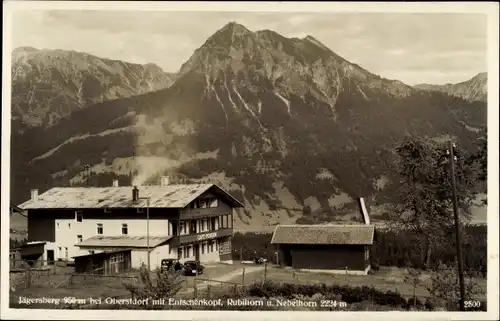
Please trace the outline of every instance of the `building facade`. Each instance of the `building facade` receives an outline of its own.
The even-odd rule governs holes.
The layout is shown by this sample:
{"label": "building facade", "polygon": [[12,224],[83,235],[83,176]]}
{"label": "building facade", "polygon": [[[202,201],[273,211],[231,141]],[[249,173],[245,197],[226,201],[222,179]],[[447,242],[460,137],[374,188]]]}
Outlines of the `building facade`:
{"label": "building facade", "polygon": [[[85,242],[91,238],[94,242],[97,237],[120,237],[124,239],[147,238],[169,238],[167,243],[154,247],[150,244],[150,256],[157,254],[159,258],[177,258],[182,261],[191,260],[199,260],[203,262],[231,261],[231,240],[233,232],[233,210],[244,205],[215,184],[167,184],[163,178],[161,185],[134,187],[130,186],[118,187],[116,183],[109,187],[97,188],[88,187],[54,188],[40,195],[33,189],[31,199],[19,206],[28,213],[28,241],[41,241],[46,242],[43,260],[58,260],[73,261],[73,257],[85,255],[98,251],[104,251],[110,248],[109,240],[102,239],[90,247]],[[132,252],[132,267],[137,266],[138,262],[145,262],[144,255],[137,254],[142,251],[147,253],[147,246],[141,247],[133,242],[127,246],[136,250]]]}
{"label": "building facade", "polygon": [[130,271],[131,267],[131,249],[124,249],[122,250],[107,251],[98,253],[79,256],[74,257],[75,269],[75,273],[84,273],[104,275],[114,275]]}
{"label": "building facade", "polygon": [[374,237],[374,225],[281,225],[276,227],[271,242],[276,246],[278,255],[278,261],[281,266],[288,266],[296,269],[321,271],[334,273],[366,275],[370,269],[370,248],[373,243]]}

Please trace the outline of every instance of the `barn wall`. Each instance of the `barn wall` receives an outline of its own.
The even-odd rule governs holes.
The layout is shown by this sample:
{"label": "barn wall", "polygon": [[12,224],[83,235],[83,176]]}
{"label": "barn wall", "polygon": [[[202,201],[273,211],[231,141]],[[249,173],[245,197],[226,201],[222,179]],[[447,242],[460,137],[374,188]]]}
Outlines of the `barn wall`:
{"label": "barn wall", "polygon": [[365,260],[365,250],[364,246],[351,246],[329,245],[299,245],[287,246],[281,245],[280,250],[282,257],[287,259],[285,262],[286,265],[290,264],[287,256],[291,256],[291,266],[297,269],[339,270],[346,270],[344,269],[363,271],[367,268],[367,264]]}

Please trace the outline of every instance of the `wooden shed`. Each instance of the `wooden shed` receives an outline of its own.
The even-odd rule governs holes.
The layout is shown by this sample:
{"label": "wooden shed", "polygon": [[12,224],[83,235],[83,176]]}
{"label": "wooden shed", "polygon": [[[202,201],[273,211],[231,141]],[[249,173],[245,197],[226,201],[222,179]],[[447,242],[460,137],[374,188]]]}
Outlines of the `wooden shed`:
{"label": "wooden shed", "polygon": [[337,273],[359,274],[363,275],[367,274],[370,268],[370,247],[373,243],[374,235],[374,225],[280,225],[275,228],[271,242],[277,246],[279,258],[279,262],[281,266],[289,266],[296,269],[315,270],[320,270]]}
{"label": "wooden shed", "polygon": [[79,256],[74,257],[75,267],[75,273],[87,273],[103,275],[114,275],[130,271],[131,267],[131,249],[121,249],[119,250],[105,251],[97,253]]}

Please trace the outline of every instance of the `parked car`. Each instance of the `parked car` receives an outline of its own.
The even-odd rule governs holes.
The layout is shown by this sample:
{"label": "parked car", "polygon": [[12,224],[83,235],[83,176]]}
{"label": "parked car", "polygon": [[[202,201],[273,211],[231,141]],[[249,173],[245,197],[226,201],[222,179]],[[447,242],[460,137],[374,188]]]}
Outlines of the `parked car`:
{"label": "parked car", "polygon": [[182,266],[180,262],[176,259],[162,259],[161,264],[161,272],[164,272],[170,270],[178,271],[182,270]]}
{"label": "parked car", "polygon": [[257,264],[263,264],[267,262],[267,259],[261,257],[258,257],[254,258],[254,263]]}
{"label": "parked car", "polygon": [[185,275],[195,275],[203,274],[204,270],[204,266],[198,261],[186,261],[184,264],[184,271]]}

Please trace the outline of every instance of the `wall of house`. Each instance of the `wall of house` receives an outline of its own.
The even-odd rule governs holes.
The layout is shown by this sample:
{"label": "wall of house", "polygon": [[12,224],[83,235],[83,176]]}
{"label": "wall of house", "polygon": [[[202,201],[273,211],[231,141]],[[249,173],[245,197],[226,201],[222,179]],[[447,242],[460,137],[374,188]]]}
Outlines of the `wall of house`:
{"label": "wall of house", "polygon": [[335,270],[346,270],[344,269],[359,271],[364,271],[368,266],[365,260],[365,246],[359,246],[325,245],[280,245],[280,257],[284,259],[287,255],[291,256],[291,267],[298,269]]}
{"label": "wall of house", "polygon": [[[161,266],[161,260],[163,259],[176,258],[176,256],[173,251],[169,251],[169,246],[170,245],[166,244],[157,247],[152,250],[150,254],[151,268],[153,269],[160,268]],[[147,255],[146,258],[146,262],[145,262],[147,265]]]}
{"label": "wall of house", "polygon": [[[86,209],[79,211],[83,217],[82,223],[76,220],[76,211],[68,209],[50,209],[30,210],[28,218],[28,241],[47,241],[43,260],[47,260],[47,250],[54,250],[54,254],[55,260],[62,259],[72,261],[72,257],[82,255],[89,254],[89,251],[81,249],[75,246],[78,241],[77,236],[81,234],[83,240],[98,235],[97,230],[97,223],[103,224],[103,235],[109,236],[122,235],[122,224],[127,224],[128,230],[127,235],[136,236],[141,236],[146,235],[147,228],[146,209],[137,209],[133,208],[119,209],[113,209],[110,211],[106,211],[102,208],[97,209]],[[172,227],[168,224],[174,218],[178,216],[178,211],[175,209],[150,209],[149,214],[150,219],[149,226],[149,232],[151,236],[166,236],[173,233]]]}
{"label": "wall of house", "polygon": [[27,226],[28,228],[28,242],[39,241],[55,242],[55,217],[51,215],[46,215],[35,210],[29,210],[28,213],[28,222]]}
{"label": "wall of house", "polygon": [[[75,218],[55,219],[56,230],[56,243],[58,247],[68,248],[70,261],[73,256],[88,254],[88,251],[80,250],[76,245],[78,242],[77,236],[81,235],[83,240],[98,235],[98,224],[102,224],[103,230],[103,235],[108,236],[117,236],[122,235],[122,224],[127,224],[127,235],[134,236],[143,236],[147,234],[147,221],[140,219],[105,219],[87,218],[83,216],[82,222],[78,222]],[[169,221],[166,219],[150,219],[149,224],[149,236],[164,236],[168,235],[168,227]],[[66,254],[62,251],[61,256]]]}
{"label": "wall of house", "polygon": [[184,219],[195,219],[200,218],[205,216],[232,215],[232,209],[231,205],[227,203],[224,199],[216,195],[209,192],[206,192],[198,197],[198,198],[191,203],[194,204],[199,200],[203,200],[209,198],[217,198],[217,206],[215,207],[196,208],[192,208],[191,204],[185,208],[180,210],[180,216],[181,220]]}

